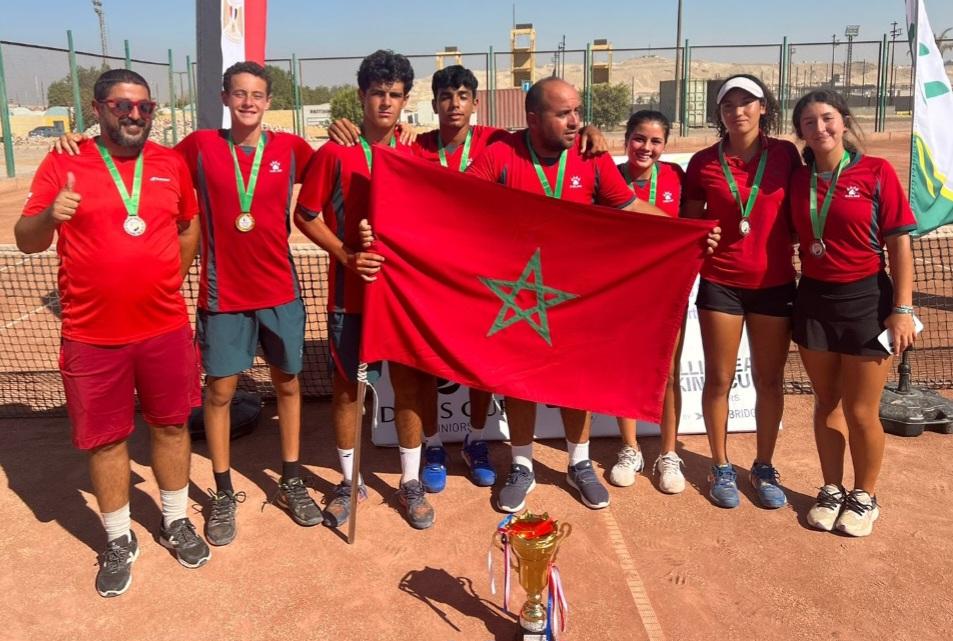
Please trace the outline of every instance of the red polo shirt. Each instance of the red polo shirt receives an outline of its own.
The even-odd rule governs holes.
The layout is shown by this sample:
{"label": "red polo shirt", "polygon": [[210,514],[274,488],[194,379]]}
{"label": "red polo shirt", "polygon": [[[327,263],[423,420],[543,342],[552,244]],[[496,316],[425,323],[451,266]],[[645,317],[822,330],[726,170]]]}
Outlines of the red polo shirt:
{"label": "red polo shirt", "polygon": [[[505,139],[509,134],[504,130],[479,125],[475,125],[468,128],[472,133],[468,159],[465,165],[464,170],[492,143]],[[439,128],[423,134],[417,137],[413,145],[413,151],[415,155],[426,160],[439,164],[441,161],[439,153]],[[459,171],[463,152],[464,144],[460,144],[453,149],[452,153],[445,153],[448,168]]]}
{"label": "red polo shirt", "polygon": [[[128,212],[95,143],[81,145],[77,156],[49,153],[35,174],[23,212],[23,216],[36,216],[50,206],[66,183],[68,171],[75,175],[75,190],[82,198],[74,217],[58,227],[56,248],[60,261],[58,281],[62,310],[62,334],[67,339],[97,345],[118,345],[141,341],[179,328],[190,322],[181,293],[180,252],[177,223],[190,221],[198,211],[191,177],[181,157],[169,149],[147,141],[143,149],[143,167],[139,215],[146,224],[146,232],[138,237],[129,236],[122,227]],[[113,158],[127,190],[131,192],[136,158]]]}
{"label": "red polo shirt", "polygon": [[673,218],[678,218],[681,199],[683,182],[685,173],[679,165],[667,162],[657,161],[658,172],[656,186],[656,197],[655,202],[650,202],[651,184],[651,179],[641,180],[632,180],[629,174],[629,162],[621,163],[617,166],[624,179],[638,199],[654,205]]}

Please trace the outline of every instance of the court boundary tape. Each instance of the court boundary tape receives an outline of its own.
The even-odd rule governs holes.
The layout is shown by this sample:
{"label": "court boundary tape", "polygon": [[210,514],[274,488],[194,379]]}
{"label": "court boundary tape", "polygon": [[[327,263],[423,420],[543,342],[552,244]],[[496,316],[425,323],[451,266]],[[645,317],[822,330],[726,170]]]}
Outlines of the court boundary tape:
{"label": "court boundary tape", "polygon": [[642,623],[643,627],[647,634],[649,641],[664,641],[665,637],[640,575],[631,556],[628,551],[622,531],[610,509],[600,511],[608,531],[611,545],[617,557],[625,578],[626,584]]}

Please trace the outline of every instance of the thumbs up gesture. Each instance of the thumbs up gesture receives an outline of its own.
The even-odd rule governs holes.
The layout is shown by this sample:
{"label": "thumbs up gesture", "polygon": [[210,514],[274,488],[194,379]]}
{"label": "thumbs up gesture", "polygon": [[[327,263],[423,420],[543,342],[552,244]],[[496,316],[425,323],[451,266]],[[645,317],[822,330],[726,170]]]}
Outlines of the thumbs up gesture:
{"label": "thumbs up gesture", "polygon": [[52,208],[52,216],[54,221],[57,225],[70,220],[75,214],[81,199],[81,195],[75,191],[75,177],[72,172],[68,172],[66,184],[61,190],[54,201]]}

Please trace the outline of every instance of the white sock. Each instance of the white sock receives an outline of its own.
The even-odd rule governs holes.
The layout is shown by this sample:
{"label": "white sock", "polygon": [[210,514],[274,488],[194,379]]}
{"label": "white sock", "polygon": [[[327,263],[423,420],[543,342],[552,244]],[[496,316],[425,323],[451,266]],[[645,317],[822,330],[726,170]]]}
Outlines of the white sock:
{"label": "white sock", "polygon": [[129,502],[122,507],[115,511],[107,513],[101,513],[102,518],[107,537],[107,541],[111,541],[129,535],[131,526],[130,507]]}
{"label": "white sock", "polygon": [[589,441],[582,443],[573,443],[567,440],[567,449],[569,457],[569,465],[573,466],[582,461],[589,459]]}
{"label": "white sock", "polygon": [[477,429],[471,427],[469,431],[469,443],[473,443],[479,441],[483,441],[485,428]]}
{"label": "white sock", "polygon": [[399,447],[399,451],[402,474],[400,482],[402,484],[419,479],[419,472],[421,456],[421,445],[414,448],[409,448]]}
{"label": "white sock", "polygon": [[532,472],[533,470],[533,442],[527,445],[517,446],[511,446],[512,459],[513,463],[525,466]]}
{"label": "white sock", "polygon": [[432,436],[425,437],[425,446],[429,448],[430,447],[442,447],[443,445],[441,437],[439,430]]}
{"label": "white sock", "polygon": [[173,522],[187,517],[188,491],[188,485],[179,490],[160,490],[160,501],[162,510],[164,527],[168,528]]}

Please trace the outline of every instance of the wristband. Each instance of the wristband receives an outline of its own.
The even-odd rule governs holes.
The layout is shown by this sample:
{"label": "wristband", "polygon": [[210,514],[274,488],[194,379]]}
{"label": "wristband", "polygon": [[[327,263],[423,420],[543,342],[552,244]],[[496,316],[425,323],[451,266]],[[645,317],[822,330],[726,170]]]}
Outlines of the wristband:
{"label": "wristband", "polygon": [[897,305],[893,307],[893,313],[898,314],[903,314],[912,315],[915,309],[911,306],[903,305]]}

